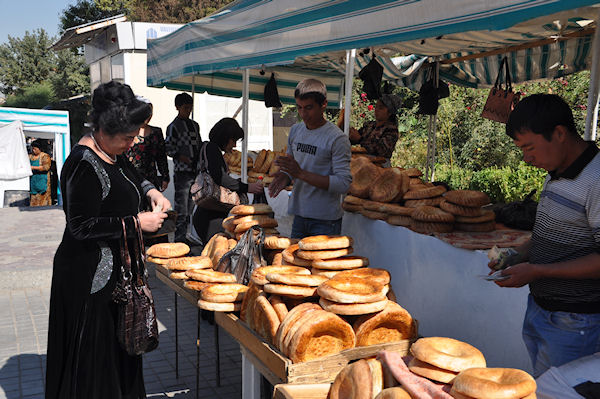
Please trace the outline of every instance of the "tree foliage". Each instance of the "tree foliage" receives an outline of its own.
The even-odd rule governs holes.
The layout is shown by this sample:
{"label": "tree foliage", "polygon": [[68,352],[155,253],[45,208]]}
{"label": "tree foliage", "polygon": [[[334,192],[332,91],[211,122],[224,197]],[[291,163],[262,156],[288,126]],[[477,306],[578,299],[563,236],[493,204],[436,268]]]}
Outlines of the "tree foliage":
{"label": "tree foliage", "polygon": [[9,34],[7,43],[0,44],[0,83],[5,94],[12,94],[21,92],[26,87],[44,82],[55,70],[56,66],[54,53],[48,48],[53,42],[44,29],[39,29],[32,32],[27,31],[22,38],[11,37]]}
{"label": "tree foliage", "polygon": [[[75,4],[70,5],[64,9],[60,18],[60,23],[59,25],[61,33],[70,28],[110,17],[118,14],[121,12],[126,11],[127,7],[124,4],[120,9],[115,2],[110,0],[111,7],[108,6],[109,0],[103,0],[100,2],[96,2],[93,0],[77,0]],[[102,7],[97,3],[103,3]]]}
{"label": "tree foliage", "polygon": [[9,107],[32,108],[42,108],[55,101],[56,96],[53,88],[49,81],[38,83],[36,83],[27,87],[20,93],[11,95],[6,98],[5,106]]}
{"label": "tree foliage", "polygon": [[129,16],[131,20],[136,21],[167,23],[187,23],[204,17],[211,14],[231,2],[231,0],[135,0],[131,0],[131,4],[129,10]]}

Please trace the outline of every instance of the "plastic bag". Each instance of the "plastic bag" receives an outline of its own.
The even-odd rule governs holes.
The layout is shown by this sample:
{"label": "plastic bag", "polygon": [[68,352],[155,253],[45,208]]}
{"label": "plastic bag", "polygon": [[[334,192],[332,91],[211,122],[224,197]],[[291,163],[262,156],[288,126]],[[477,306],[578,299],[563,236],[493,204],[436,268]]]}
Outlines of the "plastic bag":
{"label": "plastic bag", "polygon": [[[234,248],[222,256],[215,270],[222,272],[230,273],[234,274],[238,283],[246,285],[249,283],[252,273],[256,268],[267,265],[262,252],[264,239],[264,231],[258,226],[254,226],[247,230]],[[259,231],[257,235],[254,234],[255,231]]]}
{"label": "plastic bag", "polygon": [[518,201],[507,204],[499,208],[494,209],[496,216],[496,222],[502,223],[508,227],[524,230],[532,230],[534,225],[537,208],[538,203],[532,199],[533,196],[537,190],[534,190],[528,194],[523,201]]}

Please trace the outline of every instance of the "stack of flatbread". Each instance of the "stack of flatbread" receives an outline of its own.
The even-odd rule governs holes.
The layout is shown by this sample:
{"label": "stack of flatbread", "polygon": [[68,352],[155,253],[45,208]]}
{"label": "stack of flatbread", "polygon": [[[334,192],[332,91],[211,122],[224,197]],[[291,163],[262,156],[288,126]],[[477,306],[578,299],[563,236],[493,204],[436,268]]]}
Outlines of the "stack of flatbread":
{"label": "stack of flatbread", "polygon": [[170,271],[169,276],[171,279],[182,280],[187,280],[188,278],[185,272],[189,270],[204,269],[212,269],[213,264],[210,258],[205,256],[183,256],[185,257],[174,258],[169,260],[165,266]]}
{"label": "stack of flatbread", "polygon": [[273,209],[267,204],[254,204],[252,205],[238,205],[233,207],[230,212],[228,217],[224,219],[222,225],[225,231],[239,240],[243,234],[253,226],[258,226],[262,227],[266,235],[277,235],[280,233],[274,228],[279,225],[274,217]]}
{"label": "stack of flatbread", "polygon": [[[153,245],[146,250],[146,260],[153,263],[163,265],[171,270],[170,277],[176,279],[185,279],[185,275],[180,272],[182,272],[193,266],[205,265],[207,263],[203,260],[191,259],[183,260],[187,258],[199,258],[197,257],[185,257],[190,251],[189,245],[182,243],[160,243]],[[173,262],[172,268],[168,267],[169,262]]]}
{"label": "stack of flatbread", "polygon": [[326,310],[341,315],[360,315],[378,312],[384,309],[389,301],[387,296],[389,289],[390,276],[387,270],[367,267],[365,268],[344,271],[337,274],[319,286],[316,293],[320,296],[319,303]]}
{"label": "stack of flatbread", "polygon": [[248,182],[255,182],[260,179],[266,185],[270,184],[273,179],[273,175],[279,171],[279,167],[274,162],[277,157],[286,155],[286,151],[277,151],[265,150],[263,149],[258,153],[252,169],[248,173]]}
{"label": "stack of flatbread", "polygon": [[211,269],[194,269],[185,271],[188,278],[184,283],[184,287],[200,292],[200,298],[198,301],[198,307],[202,309],[213,311],[228,312],[239,311],[241,307],[241,302],[248,288],[247,286],[237,283],[234,275],[230,273],[224,273],[215,271]]}
{"label": "stack of flatbread", "polygon": [[222,233],[217,233],[211,237],[211,239],[207,242],[202,251],[201,255],[207,257],[208,257],[211,261],[214,268],[219,262],[222,256],[235,247],[237,243],[236,239],[230,238],[226,235]]}
{"label": "stack of flatbread", "polygon": [[[284,256],[284,260],[291,263],[300,262],[299,266],[312,266],[313,260],[322,260],[339,258],[353,253],[353,238],[346,236],[318,235],[301,239],[298,243],[298,249],[294,251],[294,256],[291,262]],[[293,245],[287,249],[295,248]]]}
{"label": "stack of flatbread", "polygon": [[444,194],[443,200],[440,204],[440,208],[455,216],[455,227],[457,230],[474,232],[488,232],[495,230],[495,212],[483,209],[482,206],[489,204],[490,200],[487,194],[480,191],[468,190],[452,190]]}
{"label": "stack of flatbread", "polygon": [[[241,170],[242,152],[234,150],[230,153],[225,153],[223,156],[226,163],[231,172],[238,173],[236,174],[241,174]],[[247,159],[247,165],[248,169],[253,169],[254,162],[252,158],[248,156]]]}

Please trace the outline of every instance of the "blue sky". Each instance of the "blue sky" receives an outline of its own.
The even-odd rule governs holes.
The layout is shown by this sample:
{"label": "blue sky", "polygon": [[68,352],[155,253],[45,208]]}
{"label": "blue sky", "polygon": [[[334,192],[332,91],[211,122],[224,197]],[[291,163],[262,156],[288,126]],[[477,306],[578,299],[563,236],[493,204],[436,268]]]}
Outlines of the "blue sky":
{"label": "blue sky", "polygon": [[59,22],[59,17],[62,12],[68,5],[76,3],[76,0],[0,0],[0,8],[2,16],[2,21],[0,24],[0,43],[4,43],[8,41],[8,36],[21,37],[25,34],[25,31],[32,31],[38,28],[44,28],[50,36],[57,35]]}

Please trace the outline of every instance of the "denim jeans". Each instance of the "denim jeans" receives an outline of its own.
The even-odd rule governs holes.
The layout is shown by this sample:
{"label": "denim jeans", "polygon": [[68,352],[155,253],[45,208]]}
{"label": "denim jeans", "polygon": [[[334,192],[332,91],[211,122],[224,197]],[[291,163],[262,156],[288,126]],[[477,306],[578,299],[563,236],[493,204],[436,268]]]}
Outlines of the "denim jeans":
{"label": "denim jeans", "polygon": [[177,213],[175,237],[175,242],[185,242],[188,228],[193,209],[194,204],[191,198],[190,189],[195,179],[195,173],[191,172],[174,172],[174,209]]}
{"label": "denim jeans", "polygon": [[529,295],[528,304],[523,326],[523,337],[533,365],[534,374],[536,378],[551,367],[557,367],[569,362],[594,353],[600,351],[600,313],[593,314],[573,313],[558,311],[553,312],[545,310],[535,303],[533,297]]}
{"label": "denim jeans", "polygon": [[293,238],[302,238],[317,235],[340,235],[341,231],[342,219],[332,220],[325,220],[309,218],[306,218],[296,215],[293,222],[291,236]]}

